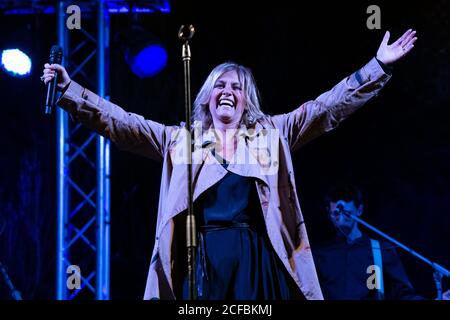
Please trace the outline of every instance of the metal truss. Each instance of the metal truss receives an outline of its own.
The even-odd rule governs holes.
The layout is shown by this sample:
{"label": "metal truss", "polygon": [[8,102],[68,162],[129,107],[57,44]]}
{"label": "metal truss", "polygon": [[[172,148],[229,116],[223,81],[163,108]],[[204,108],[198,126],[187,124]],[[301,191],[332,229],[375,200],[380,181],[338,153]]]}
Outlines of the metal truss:
{"label": "metal truss", "polygon": [[[69,115],[60,108],[56,108],[57,150],[57,209],[56,298],[60,300],[73,299],[92,299],[105,300],[110,298],[110,226],[110,142],[104,138],[69,119]],[[97,94],[106,99],[106,81],[105,77],[108,72],[109,20],[110,14],[170,12],[170,0],[145,0],[135,1],[113,0],[59,1],[55,7],[55,0],[0,0],[0,11],[5,14],[17,15],[26,14],[57,14],[58,43],[63,49],[64,56],[63,63],[73,79],[89,89],[96,89]],[[67,9],[70,5],[80,6],[82,16],[81,30],[70,30],[66,27]],[[80,288],[72,288],[71,284],[77,284],[76,277],[80,280]]]}
{"label": "metal truss", "polygon": [[[109,268],[110,236],[109,232],[110,210],[110,146],[109,141],[79,124],[69,120],[68,114],[64,110],[57,108],[57,212],[58,216],[56,299],[85,299],[94,298],[100,300],[109,299]],[[58,2],[58,41],[64,52],[64,64],[72,78],[89,88],[95,88],[98,94],[105,99],[105,75],[108,44],[109,18],[104,6],[104,1],[100,0],[95,2],[77,3],[97,14],[84,16],[80,30],[70,30],[66,28],[66,9],[71,3],[63,1]],[[77,279],[81,286],[73,288],[77,285]]]}

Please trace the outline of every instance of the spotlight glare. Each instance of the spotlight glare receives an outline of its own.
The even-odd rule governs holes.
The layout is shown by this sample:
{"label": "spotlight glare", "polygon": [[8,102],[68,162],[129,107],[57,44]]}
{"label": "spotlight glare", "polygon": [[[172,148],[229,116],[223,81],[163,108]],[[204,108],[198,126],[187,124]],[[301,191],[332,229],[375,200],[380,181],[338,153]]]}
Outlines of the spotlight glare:
{"label": "spotlight glare", "polygon": [[150,77],[155,75],[161,71],[166,66],[168,57],[165,48],[160,45],[153,44],[144,48],[133,57],[131,57],[131,68],[134,73],[141,78]]}
{"label": "spotlight glare", "polygon": [[10,75],[23,77],[29,75],[31,70],[31,64],[32,66],[31,60],[25,53],[18,49],[7,49],[2,51],[1,60],[1,64],[4,70],[10,74]]}

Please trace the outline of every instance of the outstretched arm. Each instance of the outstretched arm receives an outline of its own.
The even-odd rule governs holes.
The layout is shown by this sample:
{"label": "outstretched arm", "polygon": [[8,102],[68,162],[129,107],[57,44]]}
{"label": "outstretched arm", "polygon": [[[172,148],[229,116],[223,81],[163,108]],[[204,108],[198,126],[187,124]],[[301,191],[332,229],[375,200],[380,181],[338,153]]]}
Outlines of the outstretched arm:
{"label": "outstretched arm", "polygon": [[410,52],[414,46],[414,44],[417,39],[416,35],[416,31],[409,29],[398,39],[390,45],[388,43],[390,37],[390,33],[391,32],[387,31],[377,52],[376,58],[386,65],[390,65],[394,63],[402,58]]}
{"label": "outstretched arm", "polygon": [[46,63],[41,79],[46,85],[58,72],[58,79],[57,88],[64,93],[56,104],[61,107],[71,114],[75,120],[79,121],[92,130],[112,140],[121,149],[132,152],[157,160],[161,160],[167,148],[172,132],[176,127],[168,126],[146,119],[137,114],[127,112],[120,107],[102,98],[71,80],[67,72],[63,66],[56,64],[50,65]]}
{"label": "outstretched arm", "polygon": [[289,113],[272,117],[274,124],[288,140],[292,151],[296,149],[320,135],[335,128],[352,113],[355,111],[378,93],[391,77],[391,75],[386,73],[386,66],[391,67],[394,63],[402,58],[411,51],[417,38],[415,37],[416,31],[408,30],[397,40],[393,44],[388,45],[390,35],[387,31],[377,51],[377,55],[363,67],[351,75],[345,78],[330,90],[322,94],[314,100],[305,103],[295,110]]}

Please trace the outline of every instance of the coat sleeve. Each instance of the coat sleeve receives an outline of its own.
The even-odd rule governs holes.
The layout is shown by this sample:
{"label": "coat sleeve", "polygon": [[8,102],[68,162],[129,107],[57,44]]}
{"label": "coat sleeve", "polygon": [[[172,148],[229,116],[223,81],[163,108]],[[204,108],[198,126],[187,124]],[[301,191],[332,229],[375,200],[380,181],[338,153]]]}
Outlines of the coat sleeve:
{"label": "coat sleeve", "polygon": [[375,57],[363,67],[351,75],[345,78],[336,85],[330,90],[322,94],[314,100],[306,102],[292,112],[286,114],[276,115],[271,118],[275,126],[289,143],[291,150],[295,150],[318,136],[335,128],[352,113],[377,94],[392,76],[386,73]]}
{"label": "coat sleeve", "polygon": [[120,107],[104,99],[73,81],[71,82],[57,103],[61,107],[68,112],[74,120],[78,121],[90,129],[111,140],[121,149],[142,155],[155,160],[162,160],[171,137],[171,134],[177,127],[168,126],[149,120],[137,114],[127,112]]}

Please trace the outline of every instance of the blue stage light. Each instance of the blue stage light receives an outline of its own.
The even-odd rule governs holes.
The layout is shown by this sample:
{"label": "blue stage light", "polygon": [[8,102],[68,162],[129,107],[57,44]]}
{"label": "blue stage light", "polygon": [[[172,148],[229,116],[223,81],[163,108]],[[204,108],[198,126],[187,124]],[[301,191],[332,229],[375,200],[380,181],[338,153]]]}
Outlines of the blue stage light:
{"label": "blue stage light", "polygon": [[[106,10],[107,9],[110,14],[126,14],[130,13],[151,14],[156,12],[165,13],[170,13],[171,9],[170,0],[150,0],[140,1],[118,0],[108,0],[104,1]],[[55,6],[56,1],[43,0],[41,1],[35,0],[31,1],[27,0],[22,0],[8,1],[14,3],[9,5],[7,0],[0,0],[0,8],[5,15],[22,15],[45,14],[54,14],[58,11]],[[93,1],[79,1],[76,3],[84,14],[89,13],[96,12],[96,6],[91,5]]]}
{"label": "blue stage light", "polygon": [[131,69],[134,74],[141,78],[150,77],[155,75],[161,71],[167,65],[168,56],[165,48],[158,44],[153,44],[146,47],[139,51],[135,54],[127,53],[126,58],[127,62]]}
{"label": "blue stage light", "polygon": [[31,60],[25,53],[18,49],[7,49],[2,51],[1,60],[1,64],[3,69],[9,74],[13,76],[22,77],[28,76],[31,70],[32,64]]}

